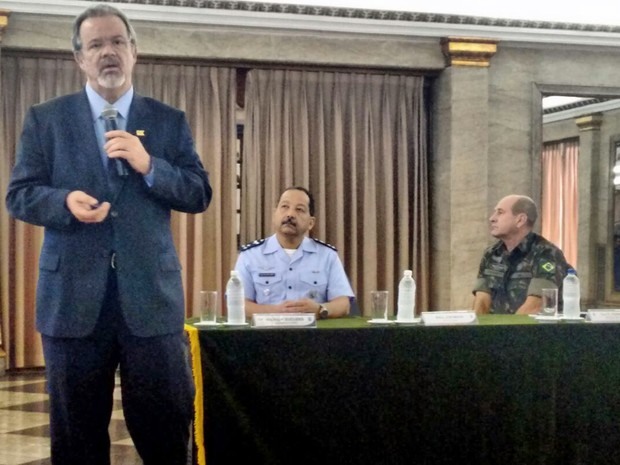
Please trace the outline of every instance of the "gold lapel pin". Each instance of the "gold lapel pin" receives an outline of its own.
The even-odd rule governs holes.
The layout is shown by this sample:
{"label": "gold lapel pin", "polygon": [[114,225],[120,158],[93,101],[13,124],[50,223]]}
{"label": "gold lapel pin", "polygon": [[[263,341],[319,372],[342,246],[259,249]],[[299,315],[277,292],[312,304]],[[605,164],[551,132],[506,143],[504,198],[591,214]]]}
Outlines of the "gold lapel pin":
{"label": "gold lapel pin", "polygon": [[136,131],[136,136],[141,137],[145,136],[145,130],[141,129],[137,130]]}

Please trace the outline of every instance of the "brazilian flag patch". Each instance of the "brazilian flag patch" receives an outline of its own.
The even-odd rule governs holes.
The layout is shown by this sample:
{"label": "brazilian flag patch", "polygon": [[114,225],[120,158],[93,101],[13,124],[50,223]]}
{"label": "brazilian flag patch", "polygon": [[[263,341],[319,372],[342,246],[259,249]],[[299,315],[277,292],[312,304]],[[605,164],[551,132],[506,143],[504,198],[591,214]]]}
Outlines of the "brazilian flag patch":
{"label": "brazilian flag patch", "polygon": [[545,271],[549,273],[554,271],[555,269],[555,264],[554,264],[550,262],[546,262],[540,266]]}

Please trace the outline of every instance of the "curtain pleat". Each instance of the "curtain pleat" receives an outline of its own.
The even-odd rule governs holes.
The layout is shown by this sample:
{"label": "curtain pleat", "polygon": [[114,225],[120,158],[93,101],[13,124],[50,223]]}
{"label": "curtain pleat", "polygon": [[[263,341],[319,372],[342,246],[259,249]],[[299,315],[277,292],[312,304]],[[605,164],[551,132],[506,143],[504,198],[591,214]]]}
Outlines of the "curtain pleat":
{"label": "curtain pleat", "polygon": [[370,290],[387,289],[391,294],[391,314],[395,309],[397,285],[404,269],[412,269],[418,285],[417,309],[428,309],[429,289],[429,244],[427,138],[423,77],[312,71],[253,70],[248,73],[246,85],[246,115],[242,193],[241,242],[247,242],[272,234],[272,213],[281,192],[287,185],[307,186],[315,196],[317,223],[311,235],[336,245],[363,312],[369,314]]}
{"label": "curtain pleat", "polygon": [[[137,93],[155,98],[185,111],[194,137],[196,148],[210,177],[214,192],[213,201],[207,212],[199,215],[173,213],[172,229],[182,266],[186,297],[186,315],[191,316],[196,310],[199,291],[203,289],[221,290],[236,257],[237,220],[235,215],[236,183],[235,69],[202,66],[151,63],[143,61],[135,66],[134,85]],[[3,137],[0,146],[0,189],[2,196],[0,208],[0,310],[3,348],[8,352],[8,368],[44,366],[40,338],[35,329],[35,297],[39,255],[44,229],[11,219],[4,205],[4,196],[14,161],[15,151],[25,113],[31,105],[81,89],[83,85],[81,74],[71,58],[31,58],[4,54],[1,63],[1,109],[0,130]]]}
{"label": "curtain pleat", "polygon": [[542,228],[542,235],[561,249],[567,260],[573,267],[577,267],[578,200],[578,164],[579,140],[575,139],[544,144],[542,155],[542,206],[541,210]]}
{"label": "curtain pleat", "polygon": [[44,365],[41,341],[35,330],[35,295],[38,276],[38,259],[43,237],[43,228],[16,221],[9,217],[4,202],[4,196],[15,160],[15,149],[26,113],[31,105],[78,89],[83,83],[73,60],[11,57],[4,54],[1,63],[1,107],[0,130],[3,138],[0,144],[0,189],[2,196],[0,211],[0,261],[3,267],[0,277],[1,286],[0,309],[3,346],[8,355],[8,368],[18,368]]}
{"label": "curtain pleat", "polygon": [[139,93],[153,97],[184,111],[190,123],[198,153],[209,175],[214,194],[212,203],[206,212],[196,215],[173,212],[172,221],[176,247],[183,266],[183,278],[185,287],[187,316],[198,314],[199,291],[208,289],[222,291],[235,260],[237,251],[236,184],[236,126],[235,119],[236,73],[234,69],[200,66],[151,64],[136,67],[134,75],[134,86]]}

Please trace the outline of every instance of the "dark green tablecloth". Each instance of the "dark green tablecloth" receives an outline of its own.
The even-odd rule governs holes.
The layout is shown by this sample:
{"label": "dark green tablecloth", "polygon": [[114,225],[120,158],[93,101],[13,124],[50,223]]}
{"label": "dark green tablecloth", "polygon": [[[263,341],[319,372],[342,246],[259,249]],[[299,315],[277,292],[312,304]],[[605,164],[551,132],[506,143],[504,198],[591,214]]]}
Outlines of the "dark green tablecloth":
{"label": "dark green tablecloth", "polygon": [[620,463],[620,325],[538,324],[528,317],[505,316],[480,318],[480,325],[443,327],[371,327],[363,319],[348,319],[320,322],[319,329],[220,329],[199,331],[204,387],[204,423],[207,460],[208,465],[237,464],[317,465],[322,464],[491,464],[495,465],[572,464],[594,465]]}

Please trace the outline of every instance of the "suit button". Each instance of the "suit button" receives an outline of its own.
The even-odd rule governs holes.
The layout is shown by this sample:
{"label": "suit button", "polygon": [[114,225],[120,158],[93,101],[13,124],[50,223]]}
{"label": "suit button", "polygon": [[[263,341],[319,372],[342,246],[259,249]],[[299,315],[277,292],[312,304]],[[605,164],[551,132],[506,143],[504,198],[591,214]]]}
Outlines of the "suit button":
{"label": "suit button", "polygon": [[118,217],[118,212],[116,211],[111,211],[110,215],[112,215],[110,216],[114,218]]}

